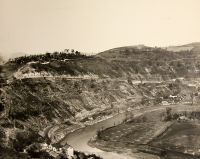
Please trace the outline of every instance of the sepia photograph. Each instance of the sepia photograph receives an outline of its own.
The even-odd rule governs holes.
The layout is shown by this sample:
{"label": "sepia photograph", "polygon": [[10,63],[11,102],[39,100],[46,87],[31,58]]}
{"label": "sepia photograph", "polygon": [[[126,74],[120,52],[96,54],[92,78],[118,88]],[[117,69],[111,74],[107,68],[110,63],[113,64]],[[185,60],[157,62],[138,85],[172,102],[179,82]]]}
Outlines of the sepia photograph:
{"label": "sepia photograph", "polygon": [[200,0],[0,0],[0,159],[200,159]]}

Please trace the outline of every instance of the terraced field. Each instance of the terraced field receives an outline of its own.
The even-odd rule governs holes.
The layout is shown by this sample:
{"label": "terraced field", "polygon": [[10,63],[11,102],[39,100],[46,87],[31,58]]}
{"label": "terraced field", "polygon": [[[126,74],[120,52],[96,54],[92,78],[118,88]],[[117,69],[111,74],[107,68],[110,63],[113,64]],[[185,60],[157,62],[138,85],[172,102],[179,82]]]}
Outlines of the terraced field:
{"label": "terraced field", "polygon": [[151,143],[151,145],[162,148],[166,149],[174,150],[178,152],[182,152],[182,153],[195,155],[200,156],[200,135],[199,137],[200,131],[200,122],[198,121],[184,121],[180,122],[175,122],[166,132]]}
{"label": "terraced field", "polygon": [[[199,135],[200,131],[200,121],[196,115],[196,119],[191,118],[186,120],[179,120],[179,121],[175,119],[170,121],[163,121],[162,116],[165,110],[157,110],[145,113],[138,117],[134,118],[130,121],[109,128],[104,130],[97,133],[97,139],[90,142],[90,144],[99,148],[106,151],[115,151],[120,153],[133,154],[138,154],[138,158],[142,158],[141,156],[145,155],[141,153],[147,153],[153,155],[147,157],[153,159],[158,157],[162,158],[177,159],[195,159],[200,157],[200,139]],[[179,113],[187,111],[191,116],[192,110],[196,110],[198,115],[198,107],[186,106],[178,106],[173,109],[174,113]]]}
{"label": "terraced field", "polygon": [[100,134],[100,138],[103,140],[109,141],[107,140],[118,142],[122,142],[134,144],[144,144],[150,141],[154,135],[157,129],[159,129],[162,124],[165,124],[162,122],[146,122],[142,123],[130,123],[122,124],[116,127],[113,127],[104,131]]}

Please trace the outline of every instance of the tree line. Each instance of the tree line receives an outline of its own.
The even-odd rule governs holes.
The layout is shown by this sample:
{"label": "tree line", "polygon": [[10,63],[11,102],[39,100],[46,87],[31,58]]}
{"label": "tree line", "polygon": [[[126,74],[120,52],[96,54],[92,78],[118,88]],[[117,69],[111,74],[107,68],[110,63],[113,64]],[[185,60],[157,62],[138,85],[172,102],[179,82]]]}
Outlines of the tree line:
{"label": "tree line", "polygon": [[86,58],[91,57],[86,55],[78,51],[75,51],[73,48],[70,52],[69,49],[66,49],[62,52],[57,52],[57,51],[52,53],[48,52],[44,54],[30,55],[26,56],[25,54],[25,56],[17,57],[13,59],[9,59],[10,64],[11,63],[20,64],[25,64],[29,62],[35,62],[33,61],[43,62],[55,60],[59,60],[72,59],[82,58]]}

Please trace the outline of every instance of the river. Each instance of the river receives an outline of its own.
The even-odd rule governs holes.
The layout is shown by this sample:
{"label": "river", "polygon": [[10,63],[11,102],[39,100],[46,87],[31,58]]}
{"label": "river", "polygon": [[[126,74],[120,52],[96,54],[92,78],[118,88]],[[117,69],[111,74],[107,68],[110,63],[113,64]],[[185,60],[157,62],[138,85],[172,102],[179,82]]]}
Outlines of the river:
{"label": "river", "polygon": [[[110,118],[86,127],[82,128],[71,133],[66,136],[61,143],[64,144],[68,143],[70,145],[76,150],[88,153],[93,153],[99,156],[103,157],[103,159],[135,159],[134,157],[126,155],[127,154],[120,154],[113,152],[109,152],[103,151],[99,149],[91,147],[88,145],[88,141],[93,137],[95,136],[97,131],[102,128],[104,128],[104,129],[112,126],[117,125],[123,121],[126,117],[126,113],[122,113],[115,115],[116,116]],[[144,108],[142,109],[134,110],[135,117],[143,114],[144,113],[159,110],[163,110],[167,107],[169,107],[169,106],[156,106],[154,107]],[[191,108],[195,109],[197,108],[193,106],[179,105],[170,106],[171,107],[174,107],[175,109],[186,110],[191,110]]]}
{"label": "river", "polygon": [[93,136],[95,136],[97,131],[101,128],[107,128],[113,126],[115,123],[116,125],[120,123],[124,120],[126,116],[125,113],[121,113],[119,114],[114,116],[114,117],[104,120],[93,125],[82,128],[71,133],[61,142],[63,143],[67,143],[77,150],[88,153],[93,153],[99,156],[103,157],[103,159],[115,159],[113,158],[120,159],[135,159],[125,154],[117,154],[119,153],[109,152],[103,151],[99,149],[90,147],[87,143]]}

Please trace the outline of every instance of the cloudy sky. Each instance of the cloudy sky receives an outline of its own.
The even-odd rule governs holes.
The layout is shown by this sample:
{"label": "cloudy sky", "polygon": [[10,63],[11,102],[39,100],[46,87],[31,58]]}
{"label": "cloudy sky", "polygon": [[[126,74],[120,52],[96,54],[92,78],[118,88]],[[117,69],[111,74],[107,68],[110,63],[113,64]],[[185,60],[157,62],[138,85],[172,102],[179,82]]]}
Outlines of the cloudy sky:
{"label": "cloudy sky", "polygon": [[28,54],[35,53],[43,53],[48,51],[63,50],[66,48],[73,48],[80,51],[89,52],[99,52],[111,48],[130,45],[143,44],[151,46],[163,46],[176,45],[200,41],[200,0],[0,0],[0,54],[7,57],[14,56],[24,53]]}

